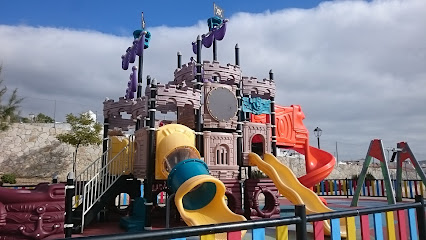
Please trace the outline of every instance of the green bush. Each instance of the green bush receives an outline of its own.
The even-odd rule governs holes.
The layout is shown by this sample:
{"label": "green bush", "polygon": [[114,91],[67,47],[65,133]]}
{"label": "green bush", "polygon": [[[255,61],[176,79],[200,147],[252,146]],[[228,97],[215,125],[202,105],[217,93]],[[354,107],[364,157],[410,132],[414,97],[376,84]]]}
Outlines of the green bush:
{"label": "green bush", "polygon": [[252,170],[251,177],[253,179],[269,178],[264,174],[264,173],[259,170],[254,170],[253,172]]}
{"label": "green bush", "polygon": [[[373,181],[371,180],[376,180],[374,176],[371,173],[367,172],[365,179],[366,180]],[[359,175],[353,175],[352,178],[354,181],[358,181]],[[367,185],[365,186],[370,186],[371,183],[369,182],[364,183]]]}
{"label": "green bush", "polygon": [[[365,179],[368,180],[376,180],[375,178],[371,173],[367,172],[366,177]],[[352,178],[353,180],[357,181],[359,177],[359,175],[357,174],[355,175],[353,175]]]}
{"label": "green bush", "polygon": [[1,181],[4,183],[16,184],[14,183],[16,183],[16,176],[13,174],[5,174],[1,177]]}

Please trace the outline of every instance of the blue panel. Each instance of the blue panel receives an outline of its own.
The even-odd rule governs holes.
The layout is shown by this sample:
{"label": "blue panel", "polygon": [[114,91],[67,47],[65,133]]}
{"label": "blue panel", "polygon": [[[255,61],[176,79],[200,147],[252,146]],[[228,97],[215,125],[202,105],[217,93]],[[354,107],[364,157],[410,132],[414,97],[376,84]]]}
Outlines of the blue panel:
{"label": "blue panel", "polygon": [[364,181],[362,188],[363,192],[363,196],[366,196],[366,188],[365,183]]}
{"label": "blue panel", "polygon": [[320,185],[321,183],[321,189],[322,195],[325,195],[324,190],[324,181],[321,181]]}
{"label": "blue panel", "polygon": [[209,29],[210,32],[213,28],[214,28],[218,27],[221,23],[222,25],[223,20],[220,18],[216,16],[209,18],[207,21]]}
{"label": "blue panel", "polygon": [[141,192],[141,197],[144,197],[144,186],[142,185],[140,186]]}
{"label": "blue panel", "polygon": [[415,209],[413,208],[409,209],[408,210],[408,218],[409,222],[410,236],[411,240],[418,240],[418,237],[416,223],[416,216]]}
{"label": "blue panel", "polygon": [[376,190],[377,196],[380,196],[380,192],[381,188],[380,187],[379,180],[376,180]]}
{"label": "blue panel", "polygon": [[265,240],[265,228],[260,228],[256,229],[253,229],[252,232],[252,240]]}
{"label": "blue panel", "polygon": [[341,239],[340,228],[340,221],[337,217],[337,219],[331,219],[331,240],[339,240]]}
{"label": "blue panel", "polygon": [[127,203],[127,195],[125,192],[123,195],[123,206],[129,205]]}
{"label": "blue panel", "polygon": [[175,239],[170,239],[173,240],[186,240],[186,238],[173,238]]}
{"label": "blue panel", "polygon": [[375,239],[378,240],[383,240],[383,233],[382,218],[382,214],[380,213],[376,213],[373,215],[374,221]]}
{"label": "blue panel", "polygon": [[353,195],[353,188],[352,190],[353,187],[352,182],[353,184],[353,180],[351,178],[349,181],[349,187],[350,195]]}
{"label": "blue panel", "polygon": [[334,185],[335,195],[338,195],[338,189],[337,184],[337,180],[334,180]]}
{"label": "blue panel", "polygon": [[413,194],[412,185],[412,181],[408,181],[409,185],[410,194],[410,198],[414,198]]}
{"label": "blue panel", "polygon": [[245,112],[250,112],[256,115],[263,114],[271,114],[270,102],[272,101],[268,100],[262,99],[258,97],[252,98],[247,97],[243,97],[242,100],[242,111]]}

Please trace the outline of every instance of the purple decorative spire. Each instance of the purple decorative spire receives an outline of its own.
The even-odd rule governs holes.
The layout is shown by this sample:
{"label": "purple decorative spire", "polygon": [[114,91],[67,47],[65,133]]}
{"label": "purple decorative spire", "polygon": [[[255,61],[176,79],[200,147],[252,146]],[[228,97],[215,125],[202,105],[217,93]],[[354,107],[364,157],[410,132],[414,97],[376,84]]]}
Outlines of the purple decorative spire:
{"label": "purple decorative spire", "polygon": [[214,38],[219,41],[223,39],[226,33],[226,24],[227,20],[224,20],[224,21],[220,28],[215,30],[214,32],[213,30]]}
{"label": "purple decorative spire", "polygon": [[137,54],[138,56],[142,56],[143,54],[144,47],[145,37],[146,31],[145,31],[143,32],[142,32],[138,40],[137,41]]}
{"label": "purple decorative spire", "polygon": [[137,48],[134,44],[131,48],[130,46],[129,53],[129,61],[130,63],[134,63],[136,58],[136,48]]}
{"label": "purple decorative spire", "polygon": [[213,45],[214,35],[211,31],[207,36],[205,35],[202,36],[202,44],[205,45],[203,46],[207,48],[211,47],[212,43]]}
{"label": "purple decorative spire", "polygon": [[136,92],[137,90],[137,68],[138,67],[134,66],[132,68],[132,73],[130,74],[131,88],[130,88],[132,92]]}
{"label": "purple decorative spire", "polygon": [[126,54],[121,56],[122,60],[122,68],[123,70],[127,70],[129,65],[129,55],[127,51]]}
{"label": "purple decorative spire", "polygon": [[[223,40],[224,37],[226,33],[226,27],[228,20],[226,19],[222,21],[224,22],[218,26],[213,28],[207,33],[202,35],[202,45],[204,45],[204,47],[209,48],[212,46],[214,40],[218,40],[219,41]],[[192,47],[194,55],[195,54],[197,54],[197,44],[196,42],[192,42]]]}

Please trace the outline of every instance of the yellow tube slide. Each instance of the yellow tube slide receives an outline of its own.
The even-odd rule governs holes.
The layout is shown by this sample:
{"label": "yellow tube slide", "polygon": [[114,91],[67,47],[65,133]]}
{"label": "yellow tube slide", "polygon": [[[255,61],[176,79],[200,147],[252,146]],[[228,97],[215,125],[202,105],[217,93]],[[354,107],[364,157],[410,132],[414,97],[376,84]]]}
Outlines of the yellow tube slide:
{"label": "yellow tube slide", "polygon": [[[273,180],[274,183],[280,193],[295,205],[306,205],[307,214],[321,213],[333,211],[333,210],[324,205],[318,196],[312,191],[300,183],[292,171],[286,166],[279,161],[276,157],[271,154],[267,153],[264,154],[264,161],[256,153],[249,153],[249,160],[250,164],[256,166]],[[346,224],[344,219],[341,219],[340,232],[342,237],[346,237]],[[328,221],[324,221],[324,228],[326,234],[330,235],[331,229]]]}
{"label": "yellow tube slide", "polygon": [[[220,180],[209,175],[197,175],[187,180],[180,186],[175,195],[175,204],[183,219],[187,225],[192,226],[212,224],[242,221],[246,221],[244,216],[233,213],[228,207],[225,201],[225,186]],[[216,194],[210,203],[200,209],[194,210],[188,210],[183,207],[183,200],[184,196],[198,186],[207,182],[214,183],[216,187]],[[215,239],[227,239],[226,232],[221,234],[216,234]],[[241,231],[242,237],[243,237],[246,231]]]}

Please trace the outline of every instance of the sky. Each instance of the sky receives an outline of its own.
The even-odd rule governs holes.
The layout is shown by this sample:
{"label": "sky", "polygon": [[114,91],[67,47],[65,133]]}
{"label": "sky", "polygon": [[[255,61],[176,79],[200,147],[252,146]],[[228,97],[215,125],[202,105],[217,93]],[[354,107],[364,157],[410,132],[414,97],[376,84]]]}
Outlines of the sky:
{"label": "sky", "polygon": [[[317,145],[312,130],[319,126],[323,131],[320,139],[321,147],[334,154],[338,153],[341,160],[364,158],[370,141],[376,138],[383,139],[384,147],[396,147],[396,142],[407,141],[419,160],[426,160],[426,30],[426,0],[326,1],[272,1],[214,1],[224,9],[229,22],[226,36],[218,45],[218,60],[223,64],[234,62],[234,45],[239,43],[243,75],[266,78],[270,69],[274,71],[277,87],[276,103],[280,105],[301,105],[306,117],[304,123],[311,132],[311,145]],[[206,20],[213,15],[212,1],[125,1],[125,3],[81,0],[69,1],[2,1],[0,11],[0,62],[3,67],[2,77],[9,89],[18,88],[18,93],[25,98],[21,111],[22,116],[42,112],[62,122],[66,113],[93,110],[101,118],[103,100],[107,97],[114,100],[124,95],[130,71],[121,70],[121,56],[132,43],[132,32],[140,27],[140,13],[144,12],[147,29],[153,34],[150,46],[145,53],[143,78],[148,74],[163,83],[173,80],[177,51],[182,51],[184,63],[192,57],[191,44],[199,34],[207,33]],[[211,49],[203,49],[203,59],[212,60]]]}

